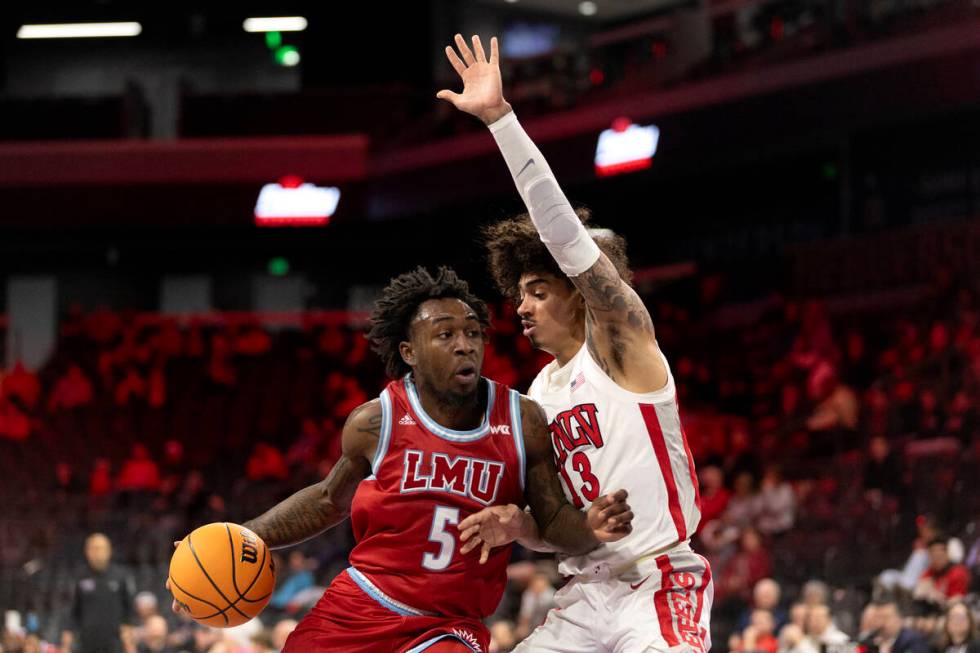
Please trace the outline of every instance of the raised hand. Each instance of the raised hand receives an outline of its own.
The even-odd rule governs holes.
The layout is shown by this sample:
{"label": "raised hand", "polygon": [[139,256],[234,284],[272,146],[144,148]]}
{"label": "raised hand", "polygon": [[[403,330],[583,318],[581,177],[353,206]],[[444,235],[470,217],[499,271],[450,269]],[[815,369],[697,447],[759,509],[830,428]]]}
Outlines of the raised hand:
{"label": "raised hand", "polygon": [[492,506],[467,517],[458,526],[461,533],[460,540],[465,543],[459,552],[464,555],[481,545],[480,565],[488,561],[490,550],[495,547],[502,546],[514,541],[527,534],[525,520],[530,519],[522,509],[515,505],[511,504],[503,506]]}
{"label": "raised hand", "polygon": [[455,41],[459,54],[449,45],[445,49],[448,60],[459,75],[464,85],[462,94],[445,89],[438,92],[436,97],[450,102],[458,109],[476,117],[489,125],[512,110],[503,96],[501,74],[499,64],[499,51],[497,38],[492,36],[490,44],[490,57],[488,61],[479,36],[472,36],[472,51],[461,34],[455,34]]}
{"label": "raised hand", "polygon": [[587,512],[587,523],[599,541],[605,543],[619,541],[632,531],[632,520],[634,516],[626,500],[628,495],[626,490],[622,489],[614,493],[602,496],[592,503]]}

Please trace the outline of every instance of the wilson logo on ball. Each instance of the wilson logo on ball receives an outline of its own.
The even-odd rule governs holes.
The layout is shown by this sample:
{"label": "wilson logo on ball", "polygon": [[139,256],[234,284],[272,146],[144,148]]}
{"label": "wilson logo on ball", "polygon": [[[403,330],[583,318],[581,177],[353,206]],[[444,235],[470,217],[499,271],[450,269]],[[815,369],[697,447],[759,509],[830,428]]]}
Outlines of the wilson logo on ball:
{"label": "wilson logo on ball", "polygon": [[254,535],[247,531],[243,530],[241,532],[242,544],[241,562],[246,562],[252,564],[256,563],[258,558],[258,550],[257,541]]}

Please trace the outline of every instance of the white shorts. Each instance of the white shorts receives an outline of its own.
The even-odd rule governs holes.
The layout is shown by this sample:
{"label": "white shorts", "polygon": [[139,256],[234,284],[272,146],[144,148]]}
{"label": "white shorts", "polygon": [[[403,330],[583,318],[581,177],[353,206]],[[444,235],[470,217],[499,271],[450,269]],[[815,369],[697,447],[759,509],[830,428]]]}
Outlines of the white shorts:
{"label": "white shorts", "polygon": [[576,578],[554,595],[557,607],[550,611],[545,622],[514,649],[515,653],[553,652],[558,653],[612,653],[681,652],[706,653],[710,648],[710,612],[713,596],[710,566],[704,558],[683,545],[666,553],[638,563],[635,583],[624,579],[585,582]]}

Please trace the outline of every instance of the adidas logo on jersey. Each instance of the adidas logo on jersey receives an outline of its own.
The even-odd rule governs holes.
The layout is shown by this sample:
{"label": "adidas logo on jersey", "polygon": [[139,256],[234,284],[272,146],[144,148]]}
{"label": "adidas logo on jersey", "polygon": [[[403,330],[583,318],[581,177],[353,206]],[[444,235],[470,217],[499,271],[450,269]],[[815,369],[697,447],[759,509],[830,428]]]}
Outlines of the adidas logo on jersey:
{"label": "adidas logo on jersey", "polygon": [[415,420],[407,413],[398,421],[399,425],[406,426],[416,425]]}

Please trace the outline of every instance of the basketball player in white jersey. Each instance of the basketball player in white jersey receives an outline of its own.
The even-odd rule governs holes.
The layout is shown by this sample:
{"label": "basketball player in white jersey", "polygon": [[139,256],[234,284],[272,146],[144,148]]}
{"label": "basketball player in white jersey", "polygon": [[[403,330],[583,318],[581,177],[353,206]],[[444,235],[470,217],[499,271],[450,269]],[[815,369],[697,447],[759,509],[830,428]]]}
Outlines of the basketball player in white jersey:
{"label": "basketball player in white jersey", "polygon": [[[630,285],[624,241],[607,230],[588,230],[565,197],[542,154],[526,134],[502,94],[497,39],[492,39],[489,60],[477,36],[472,37],[472,50],[460,34],[455,36],[457,51],[448,46],[445,53],[465,85],[461,94],[443,90],[436,95],[485,122],[494,138],[530,213],[489,227],[485,234],[491,270],[499,288],[519,301],[518,313],[531,344],[555,356],[534,381],[528,394],[546,410],[562,484],[570,501],[583,510],[612,488],[627,488],[635,516],[631,535],[583,555],[560,557],[559,570],[572,580],[556,594],[557,609],[515,650],[572,653],[670,651],[706,651],[710,648],[709,617],[713,591],[709,564],[688,546],[700,520],[698,488],[693,461],[680,421],[673,377],[655,337],[651,316]],[[466,551],[481,545],[484,557],[490,548],[516,539],[532,549],[543,550],[533,520],[515,506],[487,508],[459,524]]]}

